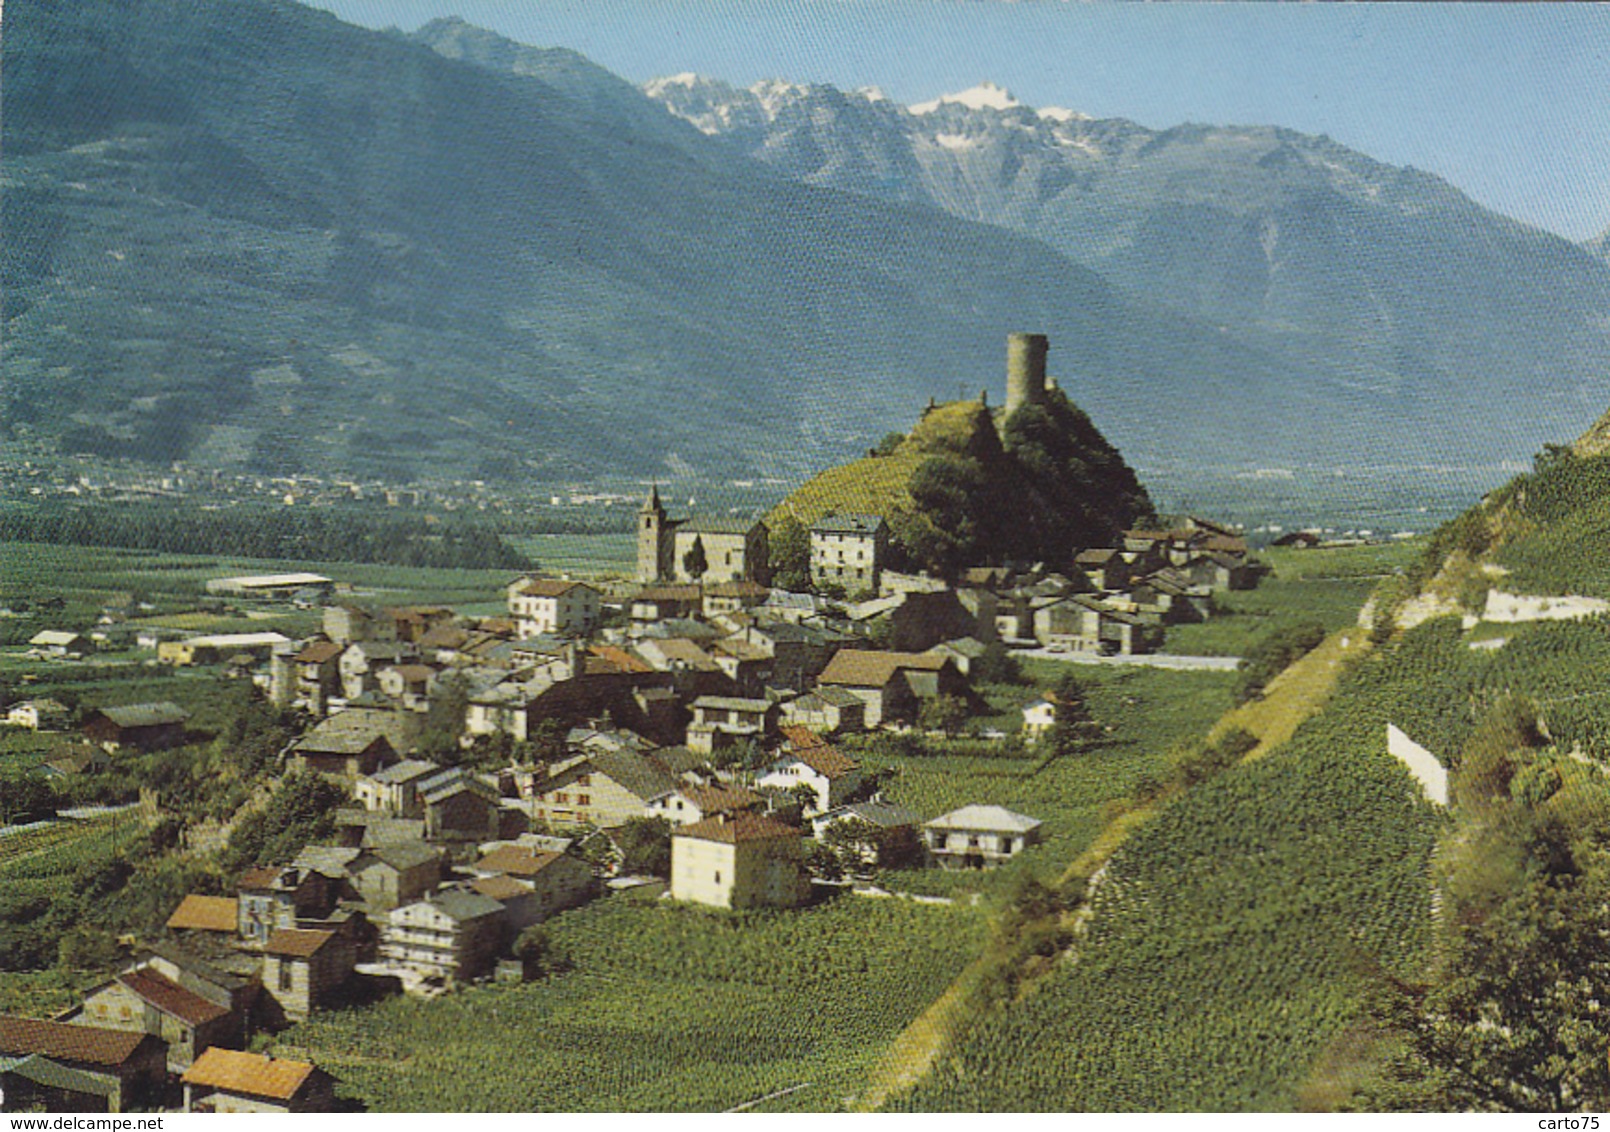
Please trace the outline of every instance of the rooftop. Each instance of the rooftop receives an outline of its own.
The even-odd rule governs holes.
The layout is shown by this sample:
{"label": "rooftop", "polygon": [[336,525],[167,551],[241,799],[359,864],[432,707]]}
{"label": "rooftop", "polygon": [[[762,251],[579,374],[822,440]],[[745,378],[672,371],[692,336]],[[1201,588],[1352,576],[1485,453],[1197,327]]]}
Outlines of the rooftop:
{"label": "rooftop", "polygon": [[317,1070],[313,1064],[246,1052],[229,1050],[214,1046],[205,1050],[184,1074],[182,1080],[186,1085],[206,1087],[241,1094],[283,1101],[290,1101]]}
{"label": "rooftop", "polygon": [[802,831],[775,819],[751,813],[739,813],[733,816],[719,815],[672,831],[673,838],[686,838],[734,844],[770,840],[800,839]]}

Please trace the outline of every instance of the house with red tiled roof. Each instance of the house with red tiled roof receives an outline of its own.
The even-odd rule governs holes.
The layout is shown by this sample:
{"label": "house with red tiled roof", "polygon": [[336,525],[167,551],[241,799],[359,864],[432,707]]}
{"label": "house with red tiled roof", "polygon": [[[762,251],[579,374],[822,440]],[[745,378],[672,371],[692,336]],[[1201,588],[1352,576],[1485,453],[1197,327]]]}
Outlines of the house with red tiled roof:
{"label": "house with red tiled roof", "polygon": [[133,1105],[155,1099],[167,1072],[166,1046],[161,1039],[142,1031],[91,1026],[5,1015],[0,1015],[0,1058],[16,1059],[39,1056],[66,1068],[86,1073],[98,1082],[113,1087],[107,1099],[108,1112],[125,1112]]}
{"label": "house with red tiled roof", "polygon": [[165,925],[168,930],[178,932],[198,931],[233,936],[238,933],[239,923],[238,902],[236,898],[190,894],[185,897],[170,916]]}
{"label": "house with red tiled roof", "polygon": [[[476,891],[510,907],[509,928],[515,933],[558,912],[585,903],[598,889],[591,867],[578,858],[565,853],[541,850],[534,847],[516,844],[501,847],[480,859],[473,867],[478,877],[470,886]],[[511,883],[518,885],[530,898],[500,895]]]}
{"label": "house with red tiled roof", "polygon": [[602,593],[591,585],[567,579],[532,578],[521,585],[510,586],[508,598],[509,608],[515,619],[518,637],[523,640],[545,634],[564,636],[586,636],[596,628],[601,618]]}
{"label": "house with red tiled roof", "polygon": [[804,848],[800,830],[772,818],[747,812],[728,817],[725,813],[672,831],[672,858],[671,897],[675,899],[733,909],[760,907],[792,907],[803,903],[810,894],[810,881],[803,864]]}
{"label": "house with red tiled roof", "polygon": [[791,793],[800,786],[809,786],[815,802],[806,808],[806,814],[824,813],[845,803],[862,783],[861,765],[813,733],[805,731],[812,741],[804,743],[793,742],[762,770],[756,781],[757,788],[778,790]]}
{"label": "house with red tiled roof", "polygon": [[116,978],[86,993],[81,1005],[69,1019],[77,1024],[149,1034],[166,1042],[168,1071],[181,1074],[199,1053],[213,1044],[231,1044],[241,1036],[243,1020],[224,1005],[205,998],[149,966],[140,966],[119,974]]}
{"label": "house with red tiled roof", "polygon": [[307,1113],[332,1111],[334,1078],[311,1063],[214,1048],[203,1054],[183,1076],[185,1113]]}
{"label": "house with red tiled roof", "polygon": [[693,785],[684,782],[649,802],[647,809],[648,816],[663,818],[674,827],[692,825],[718,814],[734,815],[762,807],[765,798],[755,792],[739,786],[715,786]]}

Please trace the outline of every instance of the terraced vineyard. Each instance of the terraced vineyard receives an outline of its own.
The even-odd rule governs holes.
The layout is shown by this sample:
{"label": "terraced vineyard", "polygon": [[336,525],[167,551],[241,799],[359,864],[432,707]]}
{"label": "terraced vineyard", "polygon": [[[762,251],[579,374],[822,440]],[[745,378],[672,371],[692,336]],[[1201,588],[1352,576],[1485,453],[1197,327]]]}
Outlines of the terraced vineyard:
{"label": "terraced vineyard", "polygon": [[550,921],[550,936],[574,960],[575,970],[546,982],[475,990],[435,1001],[396,998],[368,1009],[333,1015],[285,1033],[281,1046],[308,1052],[343,1081],[341,1089],[374,1109],[449,1111],[723,1110],[804,1083],[810,1086],[779,1100],[782,1106],[834,1111],[846,1105],[885,1046],[983,946],[986,919],[977,909],[918,906],[905,901],[845,897],[806,911],[736,914],[608,899]]}

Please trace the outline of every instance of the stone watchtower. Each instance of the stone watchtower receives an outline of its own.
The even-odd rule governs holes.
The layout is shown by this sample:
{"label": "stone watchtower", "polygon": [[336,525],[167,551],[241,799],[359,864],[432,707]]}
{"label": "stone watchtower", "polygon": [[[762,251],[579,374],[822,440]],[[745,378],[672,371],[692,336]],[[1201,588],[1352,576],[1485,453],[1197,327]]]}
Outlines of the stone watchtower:
{"label": "stone watchtower", "polygon": [[652,583],[671,576],[672,527],[659,497],[656,483],[639,510],[637,529],[637,577],[639,582]]}
{"label": "stone watchtower", "polygon": [[1010,415],[1023,405],[1045,403],[1047,390],[1046,361],[1048,349],[1048,337],[1042,334],[1012,333],[1007,338],[1006,416]]}

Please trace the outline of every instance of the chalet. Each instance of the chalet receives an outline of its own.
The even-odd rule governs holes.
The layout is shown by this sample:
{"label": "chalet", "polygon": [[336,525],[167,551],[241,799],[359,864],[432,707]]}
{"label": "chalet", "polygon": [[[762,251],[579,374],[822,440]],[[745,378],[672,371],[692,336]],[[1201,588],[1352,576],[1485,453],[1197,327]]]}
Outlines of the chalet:
{"label": "chalet", "polygon": [[70,713],[68,707],[53,699],[45,698],[24,701],[11,705],[7,712],[5,722],[12,726],[38,731],[60,730],[66,726]]}
{"label": "chalet", "polygon": [[312,1014],[329,1006],[353,974],[356,959],[351,943],[339,931],[281,928],[271,933],[263,947],[263,986],[265,993],[277,1003],[286,1020],[303,1022]]}
{"label": "chalet", "polygon": [[816,801],[806,810],[818,813],[827,812],[843,804],[860,784],[862,779],[860,764],[822,741],[812,733],[791,728],[789,732],[791,749],[780,755],[765,767],[755,782],[757,787],[791,791],[802,784],[811,788]]}
{"label": "chalet", "polygon": [[43,1058],[61,1067],[88,1075],[96,1085],[106,1088],[106,1112],[124,1112],[134,1106],[158,1099],[158,1092],[166,1076],[167,1058],[163,1040],[142,1031],[124,1030],[0,1015],[0,1059]]}
{"label": "chalet", "polygon": [[747,812],[728,817],[724,813],[672,831],[671,898],[732,909],[769,906],[792,907],[804,903],[810,894],[810,882],[803,865],[803,845],[799,830],[774,819]]}
{"label": "chalet", "polygon": [[324,1113],[334,1110],[334,1078],[310,1063],[253,1053],[213,1048],[204,1053],[182,1077],[185,1113]]}
{"label": "chalet", "polygon": [[946,868],[980,868],[1000,864],[1040,841],[1040,821],[995,805],[969,805],[937,817],[924,825],[925,838],[929,852],[937,863]]}
{"label": "chalet", "polygon": [[184,726],[190,715],[172,702],[163,701],[99,709],[90,713],[81,726],[82,732],[92,741],[109,750],[124,747],[152,750],[174,745],[183,740]]}
{"label": "chalet", "polygon": [[354,797],[365,809],[398,817],[416,818],[422,816],[424,807],[418,791],[419,783],[439,773],[442,768],[433,762],[415,759],[406,759],[357,778]]}
{"label": "chalet", "polygon": [[55,630],[43,630],[31,637],[28,643],[38,655],[59,658],[81,658],[94,652],[95,648],[93,641],[77,632]]}
{"label": "chalet", "polygon": [[227,1005],[209,1000],[175,982],[160,971],[147,965],[124,971],[114,979],[85,993],[82,1002],[70,1020],[78,1024],[150,1034],[165,1044],[168,1072],[181,1074],[200,1052],[213,1045],[239,1044],[244,1031],[244,1018],[233,1013]]}
{"label": "chalet", "polygon": [[541,634],[581,637],[591,634],[601,620],[602,594],[592,586],[577,581],[549,579],[531,579],[528,583],[514,591],[509,598],[509,611],[516,618],[517,634],[522,640]]}
{"label": "chalet", "polygon": [[813,586],[838,585],[848,592],[867,591],[878,592],[879,573],[888,558],[889,528],[881,516],[850,513],[836,513],[822,517],[810,526],[810,575]]}
{"label": "chalet", "polygon": [[843,688],[853,693],[866,704],[865,719],[867,727],[875,727],[886,721],[915,718],[920,701],[942,695],[964,695],[966,690],[965,682],[949,659],[925,654],[867,650],[841,650],[817,679],[819,686]]}
{"label": "chalet", "polygon": [[563,826],[587,824],[612,829],[635,817],[644,816],[650,801],[675,788],[677,781],[668,768],[653,757],[631,750],[590,750],[552,765],[547,777],[535,787],[535,795],[530,802],[535,820]]}
{"label": "chalet", "polygon": [[764,803],[764,798],[752,791],[741,787],[710,786],[683,784],[649,801],[647,816],[663,818],[674,827],[692,825],[719,814],[730,816],[760,808]]}
{"label": "chalet", "polygon": [[775,732],[780,713],[778,706],[768,700],[733,697],[701,696],[692,703],[695,719],[687,730],[687,744],[691,750],[707,754],[742,740],[762,741]]}
{"label": "chalet", "polygon": [[423,900],[394,909],[382,931],[380,952],[383,959],[427,973],[465,982],[488,971],[504,940],[504,907],[495,900],[471,891],[445,890]]}

